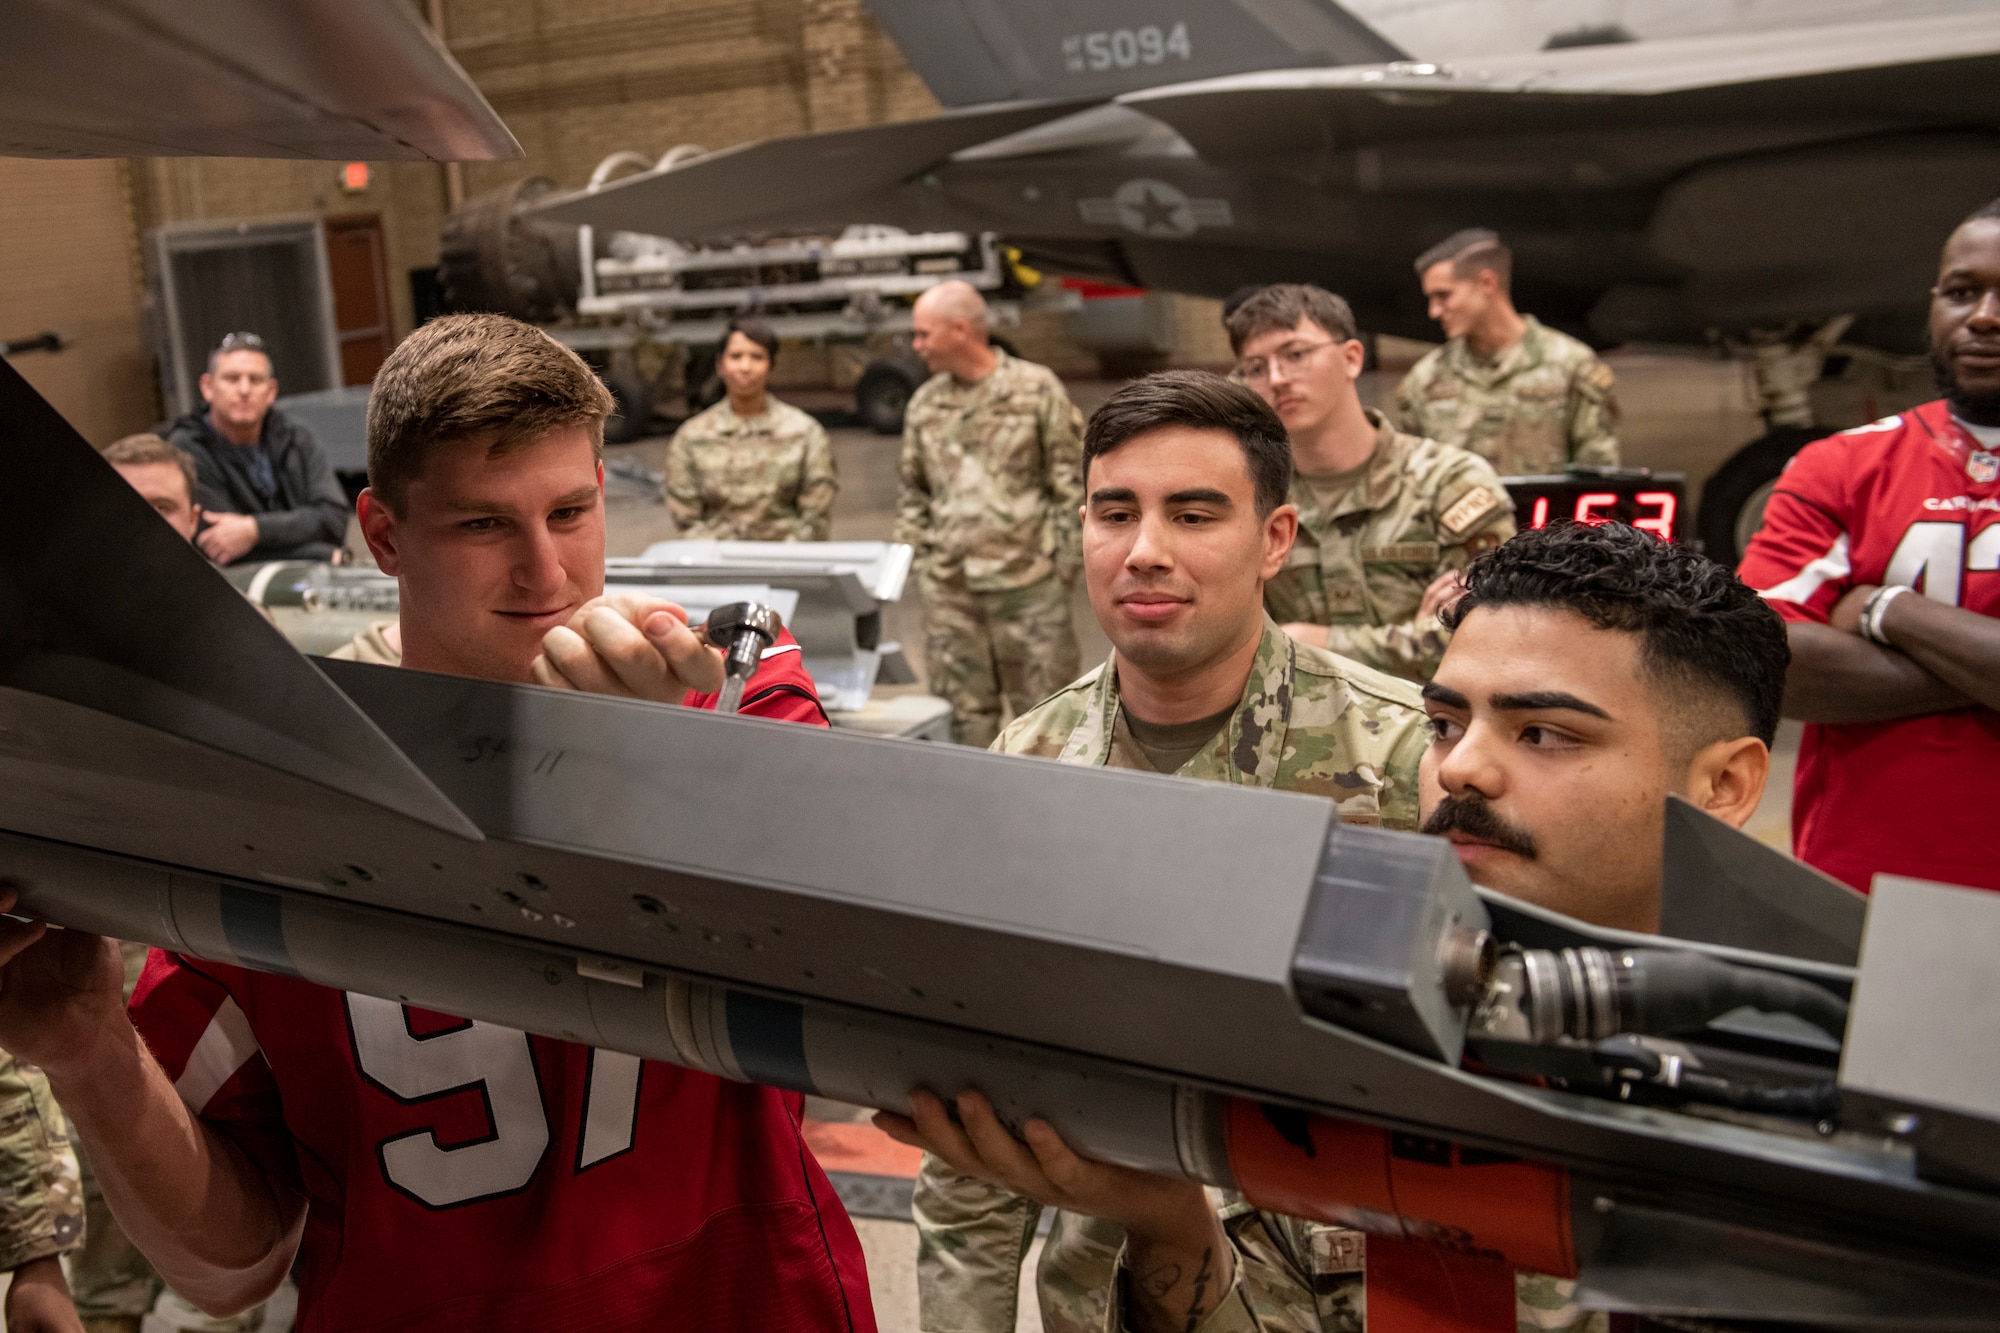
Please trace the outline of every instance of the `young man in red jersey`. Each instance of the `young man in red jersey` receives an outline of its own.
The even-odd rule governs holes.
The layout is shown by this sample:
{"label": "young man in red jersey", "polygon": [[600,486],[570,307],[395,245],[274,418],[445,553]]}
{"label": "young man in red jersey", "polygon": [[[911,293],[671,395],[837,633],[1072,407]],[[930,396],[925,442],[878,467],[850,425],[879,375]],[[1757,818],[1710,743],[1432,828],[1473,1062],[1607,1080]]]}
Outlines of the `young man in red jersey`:
{"label": "young man in red jersey", "polygon": [[[798,1135],[799,1097],[306,983],[154,951],[126,1018],[117,949],[106,940],[6,923],[0,930],[0,1045],[43,1067],[89,1148],[107,1197],[129,1235],[181,1295],[214,1314],[243,1309],[268,1295],[297,1260],[303,1330],[634,1330],[681,1326],[874,1332],[863,1261],[853,1228]],[[667,602],[603,598],[601,427],[611,401],[584,363],[542,331],[494,315],[435,320],[402,343],[377,378],[369,420],[371,485],[360,510],[376,558],[401,579],[404,661],[416,668],[678,701],[721,686],[720,662]],[[789,713],[806,701],[767,686],[805,680],[796,652],[773,655],[745,692]]]}
{"label": "young man in red jersey", "polygon": [[2000,200],[1962,222],[1945,245],[1930,312],[1931,352],[1943,399],[1809,445],[1787,467],[1740,569],[1789,623],[1792,652],[1784,711],[1807,722],[1794,794],[1794,848],[1800,858],[1864,891],[1879,872],[2000,890],[2000,685],[2000,307]]}

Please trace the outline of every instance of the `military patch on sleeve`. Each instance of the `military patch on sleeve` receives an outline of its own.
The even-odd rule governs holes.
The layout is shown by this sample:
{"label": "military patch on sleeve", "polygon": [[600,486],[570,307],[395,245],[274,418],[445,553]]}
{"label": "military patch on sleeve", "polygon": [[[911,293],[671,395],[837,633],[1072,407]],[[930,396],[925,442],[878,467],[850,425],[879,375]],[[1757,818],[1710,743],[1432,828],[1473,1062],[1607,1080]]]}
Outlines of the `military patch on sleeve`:
{"label": "military patch on sleeve", "polygon": [[1601,361],[1597,361],[1591,368],[1585,377],[1586,381],[1598,390],[1609,393],[1614,386],[1615,378],[1611,368]]}
{"label": "military patch on sleeve", "polygon": [[1481,486],[1469,491],[1449,507],[1441,516],[1439,522],[1447,536],[1458,537],[1469,532],[1480,523],[1508,505],[1508,501],[1491,489]]}

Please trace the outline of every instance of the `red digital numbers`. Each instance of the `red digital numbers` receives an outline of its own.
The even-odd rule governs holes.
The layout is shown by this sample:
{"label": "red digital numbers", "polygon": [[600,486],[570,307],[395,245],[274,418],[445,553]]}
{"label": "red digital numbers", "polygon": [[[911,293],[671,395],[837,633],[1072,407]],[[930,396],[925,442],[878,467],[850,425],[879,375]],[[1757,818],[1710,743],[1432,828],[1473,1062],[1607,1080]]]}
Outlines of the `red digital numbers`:
{"label": "red digital numbers", "polygon": [[[1646,491],[1630,496],[1631,502],[1640,512],[1629,521],[1635,528],[1652,533],[1662,541],[1674,541],[1678,498],[1672,491]],[[1579,523],[1595,525],[1614,520],[1617,516],[1614,512],[1624,498],[1613,492],[1586,492],[1576,497],[1570,518]],[[1551,503],[1548,494],[1535,497],[1527,526],[1530,530],[1545,528],[1550,520]]]}
{"label": "red digital numbers", "polygon": [[1632,522],[1635,528],[1654,533],[1661,541],[1670,542],[1674,540],[1674,528],[1677,506],[1677,497],[1671,492],[1663,491],[1639,492],[1634,498],[1636,503],[1643,507],[1650,506],[1656,511],[1651,515],[1637,518]]}
{"label": "red digital numbers", "polygon": [[1610,520],[1614,516],[1598,511],[1614,507],[1619,502],[1618,494],[1611,492],[1590,492],[1578,496],[1573,517],[1576,522],[1589,525],[1598,525]]}

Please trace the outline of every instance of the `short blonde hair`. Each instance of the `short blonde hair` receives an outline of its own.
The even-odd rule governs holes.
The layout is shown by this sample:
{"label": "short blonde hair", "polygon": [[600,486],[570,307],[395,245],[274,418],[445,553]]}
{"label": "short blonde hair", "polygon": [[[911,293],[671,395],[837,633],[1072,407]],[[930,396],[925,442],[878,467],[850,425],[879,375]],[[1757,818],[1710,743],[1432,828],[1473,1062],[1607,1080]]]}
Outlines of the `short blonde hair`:
{"label": "short blonde hair", "polygon": [[197,466],[193,456],[155,433],[139,433],[126,436],[100,448],[99,452],[105,460],[115,466],[173,465],[179,469],[185,480],[190,505],[194,502],[197,484]]}
{"label": "short blonde hair", "polygon": [[409,487],[436,446],[468,440],[486,440],[492,457],[535,442],[551,432],[581,426],[591,430],[596,453],[601,459],[604,420],[614,409],[613,398],[594,372],[575,352],[536,326],[495,313],[441,316],[416,330],[397,347],[379,371],[368,402],[366,429],[368,477],[371,489],[394,512],[401,512]]}

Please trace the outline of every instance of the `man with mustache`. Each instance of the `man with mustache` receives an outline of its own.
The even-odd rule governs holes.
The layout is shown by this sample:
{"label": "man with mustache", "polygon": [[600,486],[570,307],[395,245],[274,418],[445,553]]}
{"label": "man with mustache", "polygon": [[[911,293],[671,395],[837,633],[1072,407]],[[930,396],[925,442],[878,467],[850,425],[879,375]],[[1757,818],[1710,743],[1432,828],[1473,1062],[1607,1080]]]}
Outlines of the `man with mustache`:
{"label": "man with mustache", "polygon": [[[1597,924],[1644,931],[1657,928],[1665,797],[1673,793],[1735,827],[1747,821],[1761,798],[1788,658],[1783,623],[1723,566],[1624,526],[1563,525],[1521,534],[1468,566],[1465,593],[1442,617],[1454,636],[1423,696],[1433,731],[1420,766],[1424,830],[1449,837],[1474,881]],[[976,1091],[958,1097],[956,1123],[929,1093],[912,1095],[913,1119],[881,1117],[888,1132],[924,1146],[959,1173],[1064,1208],[1045,1245],[1037,1280],[1048,1333],[1151,1333],[1151,1329],[1216,1333],[1360,1333],[1365,1324],[1365,1236],[1233,1204],[1214,1214],[1198,1186],[1077,1157],[1043,1121],[1025,1125],[1026,1144],[1011,1137]],[[1572,1285],[1543,1274],[1517,1274],[1517,1305],[1523,1327],[1603,1333],[1605,1319],[1571,1304]],[[919,1281],[968,1289],[976,1271],[992,1284],[998,1250],[925,1234]],[[983,1308],[947,1305],[924,1292],[926,1333],[970,1333],[1004,1327]],[[1006,1258],[1016,1267],[1032,1234],[1033,1212]]]}
{"label": "man with mustache", "polygon": [[1790,461],[1740,568],[1789,624],[1793,657],[1786,698],[1786,714],[1807,721],[1796,774],[1792,832],[1796,856],[1866,892],[1878,872],[2000,890],[2000,835],[1991,811],[2000,795],[2000,501],[2000,200],[1966,218],[1945,243],[1930,309],[1931,354],[1942,399],[1809,445]]}
{"label": "man with mustache", "polygon": [[1448,837],[1472,881],[1595,924],[1637,931],[1657,931],[1665,797],[1671,792],[1735,827],[1750,819],[1763,793],[1789,656],[1783,625],[1762,600],[1722,565],[1623,525],[1560,525],[1521,534],[1468,569],[1466,592],[1442,617],[1455,634],[1438,672],[1423,692],[1435,735],[1423,761],[1423,831]]}

